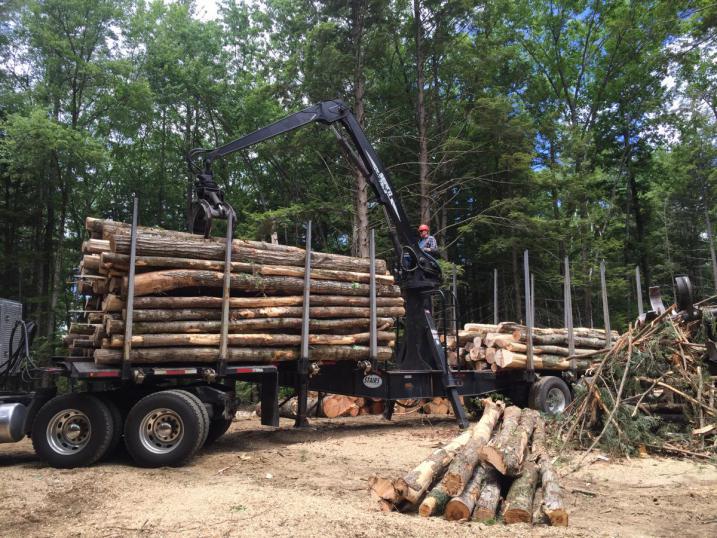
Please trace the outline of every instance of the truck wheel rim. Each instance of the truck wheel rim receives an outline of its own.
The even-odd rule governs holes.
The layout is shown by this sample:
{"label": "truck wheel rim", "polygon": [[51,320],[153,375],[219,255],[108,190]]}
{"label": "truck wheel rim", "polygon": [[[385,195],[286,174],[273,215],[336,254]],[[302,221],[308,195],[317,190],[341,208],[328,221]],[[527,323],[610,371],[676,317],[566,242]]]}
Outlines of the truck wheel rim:
{"label": "truck wheel rim", "polygon": [[184,437],[184,428],[182,419],[175,411],[165,408],[159,408],[151,411],[144,417],[140,425],[139,432],[139,436],[143,447],[150,452],[156,454],[165,454],[174,450]]}
{"label": "truck wheel rim", "polygon": [[80,411],[75,409],[66,409],[54,415],[48,424],[46,435],[47,441],[52,450],[57,453],[63,455],[69,455],[77,453],[87,445],[91,437],[92,432],[91,423],[88,417]]}
{"label": "truck wheel rim", "polygon": [[565,395],[561,389],[557,388],[553,388],[548,391],[546,399],[546,405],[547,409],[550,414],[558,414],[565,410],[566,404],[566,400]]}

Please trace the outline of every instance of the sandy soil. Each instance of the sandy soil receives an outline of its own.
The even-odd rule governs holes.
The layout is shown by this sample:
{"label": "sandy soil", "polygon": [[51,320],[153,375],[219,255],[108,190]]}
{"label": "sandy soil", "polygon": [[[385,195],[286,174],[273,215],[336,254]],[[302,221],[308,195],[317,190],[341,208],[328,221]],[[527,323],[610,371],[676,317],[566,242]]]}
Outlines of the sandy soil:
{"label": "sandy soil", "polygon": [[717,536],[717,468],[692,462],[652,458],[618,462],[598,461],[562,478],[570,516],[569,529],[446,522],[441,519],[377,512],[367,492],[367,478],[372,474],[399,476],[458,431],[453,421],[402,417],[390,423],[371,416],[352,419],[315,420],[309,430],[294,431],[287,420],[278,431],[260,426],[257,418],[238,419],[224,438],[198,456],[191,465],[178,469],[138,469],[123,457],[87,469],[55,470],[37,462],[29,441],[0,446],[0,528],[3,536],[208,536],[377,537],[470,536],[478,534],[501,536]]}

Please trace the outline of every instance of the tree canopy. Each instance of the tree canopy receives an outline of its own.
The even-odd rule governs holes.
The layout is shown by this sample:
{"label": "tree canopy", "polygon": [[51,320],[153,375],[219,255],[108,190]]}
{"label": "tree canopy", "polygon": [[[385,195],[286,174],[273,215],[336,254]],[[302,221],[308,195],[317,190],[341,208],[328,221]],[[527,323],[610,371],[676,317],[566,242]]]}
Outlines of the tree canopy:
{"label": "tree canopy", "polygon": [[[498,269],[500,319],[524,319],[522,253],[528,248],[535,277],[536,322],[545,325],[562,324],[563,259],[570,257],[576,325],[603,325],[598,266],[606,261],[612,326],[622,328],[638,314],[634,273],[639,266],[645,287],[658,284],[670,300],[674,275],[689,274],[700,297],[716,293],[717,273],[712,225],[717,218],[717,6],[708,0],[349,0],[219,1],[217,18],[205,20],[192,0],[9,0],[0,7],[0,188],[0,274],[3,297],[21,300],[51,345],[77,301],[70,288],[84,234],[85,215],[129,220],[133,193],[140,197],[141,223],[184,230],[194,182],[184,160],[190,148],[217,146],[319,100],[340,98],[350,105],[387,166],[412,223],[428,222],[447,259],[458,267],[463,320],[492,320],[493,270]],[[331,133],[317,126],[280,137],[218,163],[214,170],[238,216],[238,235],[265,240],[274,232],[283,243],[303,245],[306,221],[312,220],[315,249],[365,255],[368,228],[377,228],[380,256],[393,258],[383,213],[371,203],[371,190],[343,156]]]}

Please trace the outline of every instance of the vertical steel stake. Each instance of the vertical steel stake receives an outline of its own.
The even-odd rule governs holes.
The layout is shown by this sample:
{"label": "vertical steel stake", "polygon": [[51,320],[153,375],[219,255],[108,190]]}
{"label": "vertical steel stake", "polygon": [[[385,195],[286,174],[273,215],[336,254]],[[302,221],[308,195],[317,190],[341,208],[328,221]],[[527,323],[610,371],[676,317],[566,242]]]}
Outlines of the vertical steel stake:
{"label": "vertical steel stake", "polygon": [[532,308],[531,285],[530,281],[529,256],[527,248],[524,252],[524,271],[525,293],[525,313],[527,329],[526,339],[527,343],[527,371],[530,376],[534,371],[533,342],[533,329]]}
{"label": "vertical steel stake", "polygon": [[130,363],[131,347],[131,343],[133,331],[133,314],[134,306],[136,251],[138,219],[138,197],[133,197],[133,209],[131,233],[130,248],[130,259],[128,279],[127,305],[125,323],[125,330],[123,346],[122,379],[128,381],[131,377]]}
{"label": "vertical steel stake", "polygon": [[226,372],[226,365],[228,358],[228,334],[231,287],[231,271],[233,239],[233,217],[230,213],[227,218],[227,230],[225,238],[225,252],[224,269],[222,293],[222,309],[221,318],[219,358],[217,366],[217,375],[222,378]]}
{"label": "vertical steel stake", "polygon": [[611,336],[610,320],[606,282],[606,272],[605,261],[602,259],[600,266],[601,289],[603,310],[604,325],[606,333],[606,347],[610,348],[612,343]]}
{"label": "vertical steel stake", "polygon": [[375,241],[375,230],[371,228],[369,236],[370,277],[369,287],[370,303],[370,337],[369,358],[372,362],[376,360],[377,356],[377,305],[376,294]]}
{"label": "vertical steel stake", "polygon": [[568,338],[568,350],[570,358],[570,369],[575,373],[577,366],[575,356],[575,347],[572,308],[571,287],[571,280],[569,258],[566,256],[564,260],[564,270],[565,274],[564,285],[564,316],[565,326],[567,330]]}
{"label": "vertical steel stake", "polygon": [[[457,269],[455,265],[453,265],[452,278],[452,296],[453,323],[452,330],[454,338],[456,338],[456,347],[458,347],[458,339],[459,325],[458,314],[457,283]],[[446,341],[447,344],[447,338]]]}
{"label": "vertical steel stake", "polygon": [[307,413],[308,381],[309,355],[309,328],[310,314],[311,254],[312,256],[311,220],[307,222],[306,242],[305,268],[304,281],[301,344],[300,358],[297,362],[297,388],[296,386],[298,405],[297,414],[295,422],[295,427],[303,427],[308,426]]}
{"label": "vertical steel stake", "polygon": [[644,312],[642,292],[641,277],[639,265],[635,267],[636,289],[637,298],[638,306],[638,314],[640,318],[643,316]]}
{"label": "vertical steel stake", "polygon": [[498,300],[498,272],[496,267],[493,272],[494,287],[493,294],[493,302],[494,306],[493,310],[494,316],[493,315],[494,321],[494,325],[498,325],[499,321]]}

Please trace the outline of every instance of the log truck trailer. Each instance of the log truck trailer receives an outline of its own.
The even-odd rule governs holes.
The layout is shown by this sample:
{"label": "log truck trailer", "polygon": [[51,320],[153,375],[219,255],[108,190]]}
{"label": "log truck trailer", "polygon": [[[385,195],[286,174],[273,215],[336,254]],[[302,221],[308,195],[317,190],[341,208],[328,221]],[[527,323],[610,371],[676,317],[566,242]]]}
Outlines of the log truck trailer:
{"label": "log truck trailer", "polygon": [[[376,361],[374,353],[365,361],[312,362],[308,346],[309,286],[304,293],[304,326],[301,359],[293,363],[231,365],[221,358],[215,365],[132,365],[127,344],[121,366],[102,366],[90,361],[70,361],[65,357],[53,357],[50,366],[35,367],[28,352],[30,333],[23,332],[22,342],[11,336],[1,343],[11,356],[0,367],[0,442],[15,442],[30,435],[36,454],[51,466],[63,468],[91,465],[112,451],[122,440],[137,465],[151,467],[184,465],[203,445],[210,443],[227,431],[238,405],[235,390],[237,380],[260,384],[263,425],[278,426],[279,386],[294,387],[298,396],[297,428],[307,424],[307,391],[385,399],[387,403],[385,417],[390,420],[396,400],[447,397],[461,429],[469,424],[460,398],[502,391],[515,401],[552,413],[560,412],[572,400],[569,383],[575,380],[575,372],[552,373],[533,369],[499,372],[452,369],[447,363],[446,337],[442,343],[430,308],[435,296],[456,307],[453,294],[440,289],[443,274],[437,261],[418,247],[418,237],[392,187],[387,171],[349,108],[337,100],[318,103],[216,149],[193,149],[186,158],[196,176],[190,227],[192,232],[209,236],[213,219],[227,219],[227,246],[231,245],[235,213],[212,176],[213,161],[311,123],[329,126],[354,165],[366,178],[385,213],[397,261],[395,275],[405,301],[404,331],[392,364]],[[127,326],[131,332],[133,272],[130,267]],[[136,255],[136,198],[132,229],[131,260]],[[9,318],[0,320],[6,333],[22,323]],[[375,285],[372,297],[372,332],[375,336]],[[58,395],[59,380],[71,390]],[[310,270],[310,244],[307,244],[307,276]],[[222,324],[222,336],[227,333],[226,315]],[[225,288],[226,309],[230,292]]]}

